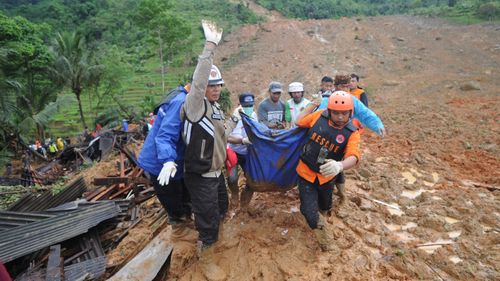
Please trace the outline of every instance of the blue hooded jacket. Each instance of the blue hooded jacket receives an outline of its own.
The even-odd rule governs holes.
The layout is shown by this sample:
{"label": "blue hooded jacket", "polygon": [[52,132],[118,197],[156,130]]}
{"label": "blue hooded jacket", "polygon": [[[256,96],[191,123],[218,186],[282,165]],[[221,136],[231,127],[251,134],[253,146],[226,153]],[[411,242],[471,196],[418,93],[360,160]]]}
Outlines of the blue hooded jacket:
{"label": "blue hooded jacket", "polygon": [[182,121],[180,118],[180,111],[186,97],[187,93],[184,87],[180,86],[169,93],[162,103],[156,108],[154,112],[157,116],[140,152],[138,160],[139,165],[147,172],[154,176],[158,176],[165,162],[174,161],[177,165],[177,171],[173,179],[175,180],[183,178],[184,155],[185,145],[181,137]]}
{"label": "blue hooded jacket", "polygon": [[[370,129],[376,133],[380,135],[380,129],[385,127],[380,119],[372,110],[367,107],[359,100],[356,97],[352,96],[354,108],[353,114],[353,118],[358,119],[362,124]],[[317,110],[323,109],[327,109],[328,99],[330,97],[323,97],[320,105]]]}

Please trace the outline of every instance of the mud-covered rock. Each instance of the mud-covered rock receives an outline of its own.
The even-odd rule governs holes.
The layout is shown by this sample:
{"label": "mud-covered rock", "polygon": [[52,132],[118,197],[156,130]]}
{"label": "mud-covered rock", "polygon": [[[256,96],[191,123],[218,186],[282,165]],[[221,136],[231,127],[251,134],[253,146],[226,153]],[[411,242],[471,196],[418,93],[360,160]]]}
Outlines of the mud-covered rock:
{"label": "mud-covered rock", "polygon": [[371,177],[372,176],[372,172],[371,172],[366,168],[361,168],[357,170],[359,171],[358,172],[361,177],[365,179],[367,179]]}
{"label": "mud-covered rock", "polygon": [[480,85],[478,81],[469,81],[460,85],[460,89],[463,91],[481,90],[481,89]]}
{"label": "mud-covered rock", "polygon": [[431,215],[429,216],[424,218],[420,220],[419,220],[418,224],[423,227],[429,228],[440,232],[445,232],[446,230],[444,226],[445,224],[445,220],[435,215]]}

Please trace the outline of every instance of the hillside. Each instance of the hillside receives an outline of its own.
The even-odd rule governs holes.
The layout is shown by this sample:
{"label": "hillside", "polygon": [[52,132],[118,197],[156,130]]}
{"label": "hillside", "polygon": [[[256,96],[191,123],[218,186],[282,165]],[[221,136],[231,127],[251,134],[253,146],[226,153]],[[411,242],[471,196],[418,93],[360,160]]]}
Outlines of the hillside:
{"label": "hillside", "polygon": [[[336,209],[329,219],[339,252],[323,254],[299,211],[298,192],[256,194],[247,210],[235,210],[225,224],[214,258],[232,280],[492,280],[500,278],[499,223],[500,147],[500,103],[498,66],[500,62],[500,27],[496,25],[455,25],[435,19],[400,16],[330,20],[288,20],[261,10],[270,20],[263,24],[246,26],[225,37],[216,54],[216,62],[221,68],[226,85],[233,93],[250,90],[263,100],[269,81],[275,79],[287,84],[293,81],[304,82],[308,96],[316,91],[322,76],[345,72],[355,72],[361,75],[363,85],[368,89],[371,107],[381,117],[390,135],[384,139],[365,131],[362,147],[363,153],[361,164],[347,175],[348,203]],[[194,235],[189,235],[184,243],[175,243],[172,272],[180,280],[204,280],[194,255]],[[372,199],[392,204],[387,207]]]}
{"label": "hillside", "polygon": [[[299,210],[298,189],[282,193],[256,193],[248,208],[231,209],[214,247],[213,259],[227,274],[227,280],[500,280],[500,146],[500,75],[497,68],[500,63],[500,28],[499,24],[459,25],[437,19],[406,16],[365,17],[334,20],[289,20],[274,11],[270,12],[250,1],[245,1],[249,8],[267,19],[264,23],[244,26],[225,33],[215,57],[215,62],[221,69],[226,88],[233,94],[232,101],[236,104],[238,92],[253,91],[259,102],[267,97],[267,86],[272,79],[287,85],[294,81],[304,82],[309,99],[317,90],[322,76],[355,72],[361,76],[361,84],[368,90],[370,106],[381,118],[389,134],[384,140],[368,130],[362,136],[362,160],[356,168],[347,172],[347,201],[341,206],[335,196],[333,213],[327,219],[338,250],[326,253],[322,251]],[[174,248],[168,280],[206,280],[195,254],[197,232],[193,229],[178,241],[170,241]],[[113,250],[107,253],[108,277],[152,237],[151,216],[135,225]],[[139,107],[143,95],[156,92],[159,72],[145,72],[130,79],[123,99]],[[94,165],[83,173],[88,183],[95,177],[104,177],[116,168],[117,159],[110,158]],[[68,106],[62,116],[70,120],[75,108]],[[142,208],[149,209],[160,205],[149,200]]]}

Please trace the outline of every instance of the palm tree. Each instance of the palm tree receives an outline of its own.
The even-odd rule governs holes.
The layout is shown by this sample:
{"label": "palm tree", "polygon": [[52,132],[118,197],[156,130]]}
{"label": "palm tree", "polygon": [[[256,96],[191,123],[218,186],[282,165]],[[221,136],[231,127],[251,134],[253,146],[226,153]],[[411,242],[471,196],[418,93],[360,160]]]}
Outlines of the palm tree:
{"label": "palm tree", "polygon": [[70,88],[74,94],[78,102],[79,111],[82,124],[84,128],[87,127],[82,109],[81,96],[84,87],[90,86],[97,72],[101,69],[100,65],[96,65],[91,63],[89,52],[85,48],[85,44],[84,39],[81,34],[75,32],[69,33],[57,33],[52,50],[52,51],[56,58],[53,70],[57,77],[60,83]]}
{"label": "palm tree", "polygon": [[33,131],[36,130],[39,139],[43,134],[43,130],[49,123],[50,118],[63,106],[71,102],[72,96],[59,96],[56,101],[45,104],[41,110],[33,111],[33,107],[27,108],[19,103],[24,103],[29,99],[26,97],[25,88],[22,84],[16,81],[7,79],[0,72],[0,91],[3,93],[0,96],[0,123],[0,143],[2,144],[0,148],[0,165],[6,164],[13,155],[13,143],[27,144],[29,139],[33,136]]}

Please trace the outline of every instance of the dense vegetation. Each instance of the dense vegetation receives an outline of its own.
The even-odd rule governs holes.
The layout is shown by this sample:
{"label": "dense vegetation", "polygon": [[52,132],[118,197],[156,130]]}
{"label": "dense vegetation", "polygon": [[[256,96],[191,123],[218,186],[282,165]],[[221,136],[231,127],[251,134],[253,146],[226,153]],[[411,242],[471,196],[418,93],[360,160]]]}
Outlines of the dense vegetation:
{"label": "dense vegetation", "polygon": [[[31,142],[37,138],[77,135],[87,125],[91,130],[96,122],[112,127],[124,118],[136,121],[146,115],[169,89],[184,82],[190,77],[203,41],[200,18],[209,18],[217,21],[225,30],[225,34],[242,24],[258,23],[262,19],[251,12],[244,1],[208,0],[5,0],[0,2],[0,109],[0,163],[12,155],[12,145]],[[414,0],[410,1],[390,0],[258,0],[257,2],[269,9],[275,9],[290,17],[305,18],[327,18],[344,16],[379,15],[406,13],[447,16],[464,16],[496,21],[499,17],[499,0]],[[228,104],[226,89],[223,104]]]}
{"label": "dense vegetation", "polygon": [[0,117],[0,162],[13,154],[12,144],[23,142],[27,143],[39,138],[76,135],[87,125],[91,130],[96,122],[111,126],[123,118],[135,120],[142,118],[169,89],[187,80],[191,74],[203,42],[203,37],[200,22],[201,18],[209,18],[217,21],[227,32],[241,24],[255,23],[261,20],[241,4],[234,4],[221,0],[87,0],[5,0],[0,3],[0,109],[4,113]]}
{"label": "dense vegetation", "polygon": [[427,15],[456,18],[471,22],[478,19],[487,20],[498,20],[500,17],[500,0],[310,0],[306,1],[300,0],[256,0],[259,4],[271,10],[276,10],[288,17],[308,19],[315,19],[336,18],[344,16],[371,16],[382,15],[405,14]]}

